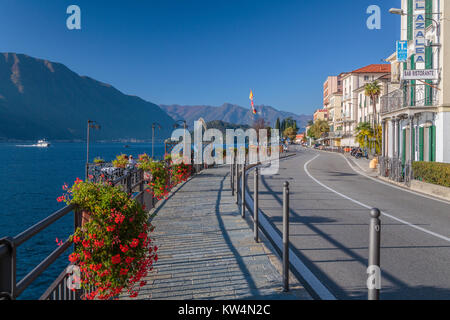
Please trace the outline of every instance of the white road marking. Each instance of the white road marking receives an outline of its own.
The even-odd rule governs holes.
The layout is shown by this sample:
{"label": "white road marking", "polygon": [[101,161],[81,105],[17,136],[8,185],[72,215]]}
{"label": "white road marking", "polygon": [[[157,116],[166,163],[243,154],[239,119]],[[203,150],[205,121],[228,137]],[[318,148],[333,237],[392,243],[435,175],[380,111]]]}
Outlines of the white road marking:
{"label": "white road marking", "polygon": [[[318,184],[330,191],[338,195],[359,205],[370,210],[370,209],[374,208],[361,202],[351,198],[327,186],[315,178],[311,175],[307,168],[309,164],[320,156],[320,154],[317,155],[304,164],[304,169],[307,175]],[[418,230],[448,242],[450,242],[450,238],[445,236],[415,225],[404,220],[400,219],[385,212],[381,212],[381,214],[394,220],[409,226],[410,227]]]}

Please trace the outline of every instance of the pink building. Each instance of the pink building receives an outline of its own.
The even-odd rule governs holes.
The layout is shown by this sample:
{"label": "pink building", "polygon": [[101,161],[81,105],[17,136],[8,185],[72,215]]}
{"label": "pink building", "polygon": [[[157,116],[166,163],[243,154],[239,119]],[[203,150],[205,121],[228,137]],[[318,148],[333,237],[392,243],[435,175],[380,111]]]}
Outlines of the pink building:
{"label": "pink building", "polygon": [[325,108],[326,109],[327,109],[330,102],[329,99],[331,95],[338,93],[342,93],[342,84],[341,75],[337,75],[339,76],[329,76],[325,82],[323,86],[323,104]]}

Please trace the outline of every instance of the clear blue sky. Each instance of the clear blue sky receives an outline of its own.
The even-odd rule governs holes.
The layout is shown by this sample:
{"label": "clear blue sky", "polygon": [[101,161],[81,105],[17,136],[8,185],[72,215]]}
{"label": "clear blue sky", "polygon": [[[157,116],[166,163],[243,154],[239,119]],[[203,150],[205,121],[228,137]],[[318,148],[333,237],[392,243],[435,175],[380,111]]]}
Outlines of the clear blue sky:
{"label": "clear blue sky", "polygon": [[[0,52],[16,52],[63,63],[76,72],[110,84],[125,93],[139,96],[156,104],[209,105],[220,105],[227,102],[249,107],[249,90],[253,88],[256,104],[270,105],[290,112],[310,114],[322,105],[322,86],[327,76],[354,69],[373,63],[379,63],[393,52],[400,33],[400,17],[388,14],[389,7],[399,7],[401,0],[324,0],[320,1],[284,0],[124,0],[120,1],[92,0],[0,0]],[[66,27],[66,8],[72,4],[80,5],[82,14],[82,31],[69,31]],[[366,28],[367,7],[374,4],[381,6],[382,30],[370,30]]]}

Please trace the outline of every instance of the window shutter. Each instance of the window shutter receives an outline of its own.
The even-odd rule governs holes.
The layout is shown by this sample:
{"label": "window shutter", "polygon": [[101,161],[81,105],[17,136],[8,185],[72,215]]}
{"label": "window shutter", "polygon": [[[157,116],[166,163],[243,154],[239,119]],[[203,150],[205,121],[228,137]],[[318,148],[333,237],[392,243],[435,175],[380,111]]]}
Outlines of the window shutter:
{"label": "window shutter", "polygon": [[419,161],[424,161],[424,127],[420,127],[419,130]]}
{"label": "window shutter", "polygon": [[411,161],[415,161],[415,146],[416,148],[415,139],[416,135],[415,132],[415,128],[413,125],[411,130],[410,130],[412,134],[412,140],[411,157]]}
{"label": "window shutter", "polygon": [[413,40],[413,5],[414,1],[412,0],[408,0],[407,14],[407,40],[409,41]]}
{"label": "window shutter", "polygon": [[[411,100],[410,102],[410,106],[415,106],[415,102],[416,80],[411,80],[410,85],[411,83],[410,90],[410,95]],[[416,66],[415,65],[415,55],[412,55],[410,60],[411,66],[411,70],[415,70]]]}
{"label": "window shutter", "polygon": [[426,27],[430,26],[432,24],[432,20],[429,19],[432,19],[433,5],[433,0],[426,0],[426,18],[427,18],[425,22]]}
{"label": "window shutter", "polygon": [[431,126],[430,129],[430,161],[435,162],[436,160],[436,126]]}
{"label": "window shutter", "polygon": [[[433,53],[432,48],[431,46],[427,46],[425,50],[425,69],[432,69],[433,67]],[[433,99],[432,100],[433,89],[430,85],[425,85],[425,105],[429,106],[433,104],[432,103]],[[431,80],[424,81],[428,84],[432,84]]]}

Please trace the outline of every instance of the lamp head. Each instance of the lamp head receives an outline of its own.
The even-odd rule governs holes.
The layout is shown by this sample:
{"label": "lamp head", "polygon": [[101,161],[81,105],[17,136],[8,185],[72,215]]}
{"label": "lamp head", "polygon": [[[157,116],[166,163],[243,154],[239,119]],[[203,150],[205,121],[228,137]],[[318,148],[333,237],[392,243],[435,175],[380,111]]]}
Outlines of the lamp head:
{"label": "lamp head", "polygon": [[404,15],[404,13],[402,9],[396,8],[391,8],[389,11],[391,14]]}

